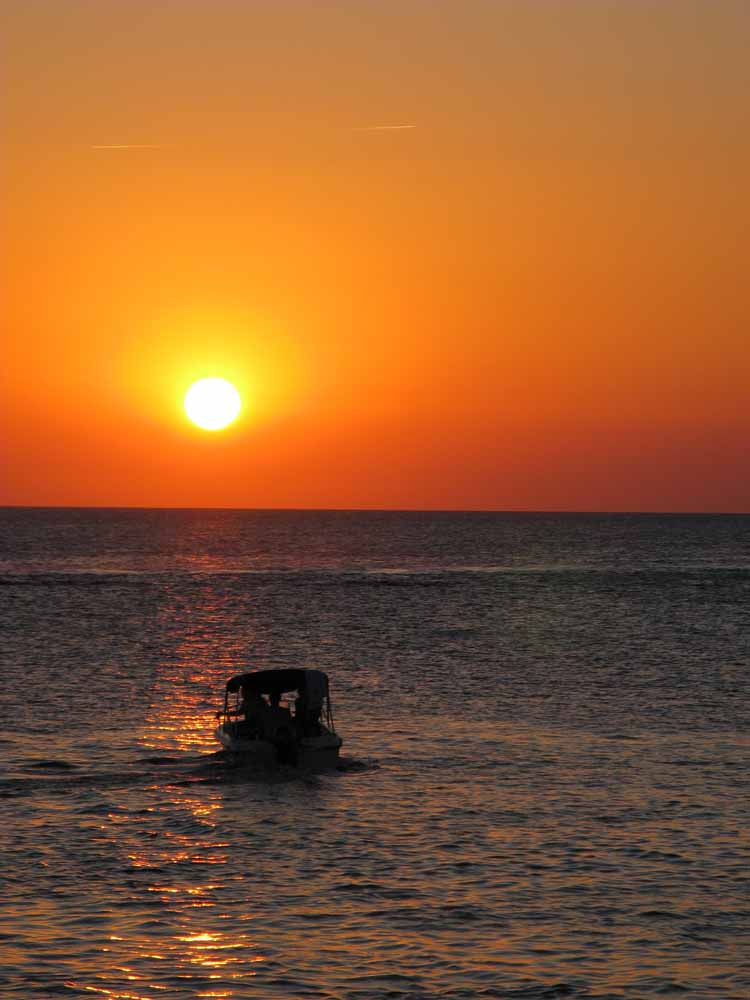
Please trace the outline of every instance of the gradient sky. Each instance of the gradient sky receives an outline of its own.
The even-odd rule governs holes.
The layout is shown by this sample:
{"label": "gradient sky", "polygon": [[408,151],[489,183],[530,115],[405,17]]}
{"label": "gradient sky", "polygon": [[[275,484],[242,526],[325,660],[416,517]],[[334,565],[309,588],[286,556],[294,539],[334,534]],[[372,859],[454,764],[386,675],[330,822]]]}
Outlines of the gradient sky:
{"label": "gradient sky", "polygon": [[[6,0],[0,14],[5,49],[3,323],[0,386],[2,504],[750,511],[750,208],[750,2],[734,0]],[[186,423],[181,398],[191,382],[208,374],[233,379],[246,401],[242,417],[230,430],[207,435]]]}

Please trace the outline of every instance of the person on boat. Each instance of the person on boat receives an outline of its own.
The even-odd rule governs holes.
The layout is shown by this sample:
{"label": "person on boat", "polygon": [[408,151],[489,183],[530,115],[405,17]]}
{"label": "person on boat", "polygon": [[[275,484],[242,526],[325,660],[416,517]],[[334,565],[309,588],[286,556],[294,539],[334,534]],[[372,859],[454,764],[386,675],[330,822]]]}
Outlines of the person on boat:
{"label": "person on boat", "polygon": [[302,692],[296,700],[295,707],[295,725],[299,735],[303,737],[306,736],[315,735],[317,731],[316,724],[320,716],[320,712],[311,707],[308,699],[306,693]]}
{"label": "person on boat", "polygon": [[242,700],[238,708],[238,715],[243,715],[246,723],[259,733],[264,734],[266,718],[269,708],[259,692],[245,688],[242,688]]}
{"label": "person on boat", "polygon": [[292,717],[288,707],[282,707],[280,703],[280,693],[272,691],[269,695],[270,704],[267,709],[264,719],[264,738],[273,743],[276,748],[279,762],[283,764],[295,764],[297,757],[297,750]]}
{"label": "person on boat", "polygon": [[316,671],[309,671],[306,685],[300,692],[295,705],[295,720],[298,731],[301,736],[314,736],[319,734],[324,698],[326,693],[325,676]]}
{"label": "person on boat", "polygon": [[272,740],[276,739],[283,734],[292,734],[292,719],[290,711],[287,707],[282,707],[280,703],[281,697],[279,692],[272,692],[269,696],[270,705],[266,709],[264,720],[267,737]]}

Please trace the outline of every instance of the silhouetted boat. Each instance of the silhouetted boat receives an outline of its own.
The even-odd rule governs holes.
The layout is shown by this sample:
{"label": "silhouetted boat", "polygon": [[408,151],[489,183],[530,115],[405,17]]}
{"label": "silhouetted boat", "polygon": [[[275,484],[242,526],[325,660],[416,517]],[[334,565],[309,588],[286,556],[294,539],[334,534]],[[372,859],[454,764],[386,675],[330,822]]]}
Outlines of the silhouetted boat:
{"label": "silhouetted boat", "polygon": [[327,674],[321,671],[306,669],[276,669],[250,672],[231,677],[226,684],[223,709],[216,714],[220,721],[214,735],[228,751],[249,756],[263,764],[284,763],[306,768],[322,769],[336,766],[342,741],[335,731]]}

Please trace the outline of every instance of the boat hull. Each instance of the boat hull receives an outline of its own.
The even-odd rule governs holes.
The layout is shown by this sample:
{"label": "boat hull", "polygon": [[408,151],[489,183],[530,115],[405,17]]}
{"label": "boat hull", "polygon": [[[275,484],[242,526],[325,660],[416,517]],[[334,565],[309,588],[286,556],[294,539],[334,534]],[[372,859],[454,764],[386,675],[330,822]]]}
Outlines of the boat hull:
{"label": "boat hull", "polygon": [[278,762],[277,748],[270,742],[259,739],[252,740],[240,738],[223,725],[219,725],[214,734],[217,739],[227,751],[251,757],[259,763],[266,765],[274,764]]}
{"label": "boat hull", "polygon": [[219,725],[215,731],[215,737],[228,752],[237,754],[264,766],[271,766],[281,763],[289,764],[305,770],[322,770],[335,768],[339,761],[339,754],[342,743],[341,738],[327,730],[315,737],[304,737],[291,744],[278,746],[268,740],[242,738],[236,731],[233,723]]}

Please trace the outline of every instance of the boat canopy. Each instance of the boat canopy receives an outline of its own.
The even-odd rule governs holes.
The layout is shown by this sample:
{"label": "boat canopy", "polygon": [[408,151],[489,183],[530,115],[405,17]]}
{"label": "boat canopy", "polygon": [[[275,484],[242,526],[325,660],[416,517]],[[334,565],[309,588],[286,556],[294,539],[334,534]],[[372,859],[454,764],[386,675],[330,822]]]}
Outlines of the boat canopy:
{"label": "boat canopy", "polygon": [[328,677],[323,671],[308,669],[295,669],[287,668],[256,671],[234,676],[227,681],[226,688],[227,693],[235,693],[242,689],[261,694],[281,694],[292,691],[307,692],[311,690],[321,691],[328,695]]}

